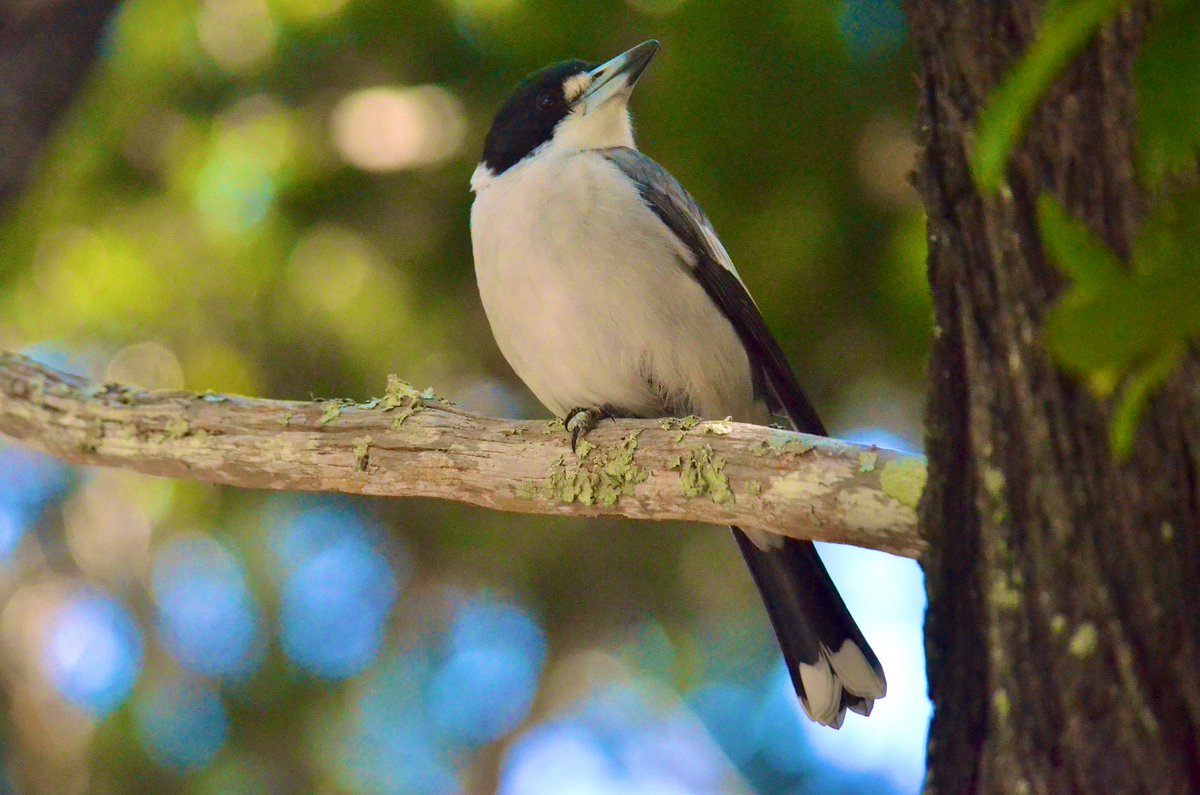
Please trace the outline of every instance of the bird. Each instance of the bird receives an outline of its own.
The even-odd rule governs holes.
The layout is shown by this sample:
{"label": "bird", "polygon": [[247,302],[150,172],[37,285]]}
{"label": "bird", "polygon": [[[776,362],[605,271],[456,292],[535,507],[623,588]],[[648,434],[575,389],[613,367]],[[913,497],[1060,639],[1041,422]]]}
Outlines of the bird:
{"label": "bird", "polygon": [[[702,417],[767,424],[780,419],[799,432],[828,435],[706,215],[680,182],[635,146],[629,104],[632,90],[660,47],[651,39],[599,65],[573,59],[549,65],[524,79],[499,109],[484,140],[483,155],[471,178],[470,230],[477,285],[483,307],[500,352],[538,400],[565,423],[572,446],[602,418]],[[883,668],[849,612],[811,541],[733,527],[732,532],[764,603],[800,704],[813,722],[840,729],[848,710],[867,716],[887,691]]]}

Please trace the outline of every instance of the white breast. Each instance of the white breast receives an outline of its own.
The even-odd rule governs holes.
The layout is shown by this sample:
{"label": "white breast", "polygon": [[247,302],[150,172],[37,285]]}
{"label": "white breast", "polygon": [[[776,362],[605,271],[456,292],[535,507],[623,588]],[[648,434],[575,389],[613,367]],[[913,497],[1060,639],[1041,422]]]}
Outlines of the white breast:
{"label": "white breast", "polygon": [[544,405],[560,417],[574,407],[610,405],[631,414],[654,417],[685,410],[710,417],[730,415],[752,420],[754,402],[748,359],[733,329],[679,259],[683,253],[673,235],[642,203],[634,186],[597,152],[534,157],[481,184],[470,215],[477,278],[482,301],[499,347],[516,372]]}

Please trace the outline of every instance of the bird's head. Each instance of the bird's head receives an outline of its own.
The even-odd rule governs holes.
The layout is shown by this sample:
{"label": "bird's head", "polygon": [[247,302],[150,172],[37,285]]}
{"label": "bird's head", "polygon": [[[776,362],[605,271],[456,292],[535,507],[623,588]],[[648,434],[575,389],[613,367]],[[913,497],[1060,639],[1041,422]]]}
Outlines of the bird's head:
{"label": "bird's head", "polygon": [[473,187],[478,190],[488,182],[529,157],[555,151],[567,152],[633,145],[632,131],[627,104],[634,85],[659,48],[658,42],[651,39],[598,66],[577,60],[556,63],[530,75],[515,90],[496,115],[486,138],[483,158],[472,180]]}

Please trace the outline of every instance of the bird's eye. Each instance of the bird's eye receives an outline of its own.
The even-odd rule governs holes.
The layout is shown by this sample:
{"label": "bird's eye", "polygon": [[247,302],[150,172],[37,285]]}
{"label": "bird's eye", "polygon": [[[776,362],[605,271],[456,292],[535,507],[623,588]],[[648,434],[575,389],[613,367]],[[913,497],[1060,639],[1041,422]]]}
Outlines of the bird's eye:
{"label": "bird's eye", "polygon": [[544,112],[554,108],[558,101],[552,92],[547,91],[539,94],[536,100],[537,109]]}

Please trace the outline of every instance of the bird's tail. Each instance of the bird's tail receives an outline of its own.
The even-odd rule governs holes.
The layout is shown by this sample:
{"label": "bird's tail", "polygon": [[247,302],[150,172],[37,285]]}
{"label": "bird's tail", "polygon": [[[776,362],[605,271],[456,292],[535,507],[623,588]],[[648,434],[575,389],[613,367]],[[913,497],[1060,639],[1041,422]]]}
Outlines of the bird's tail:
{"label": "bird's tail", "polygon": [[787,538],[772,538],[769,543],[757,544],[737,527],[731,528],[766,606],[796,692],[806,712],[813,721],[839,729],[848,709],[865,716],[870,714],[874,700],[886,694],[886,682],[882,667],[851,616],[811,542]]}

